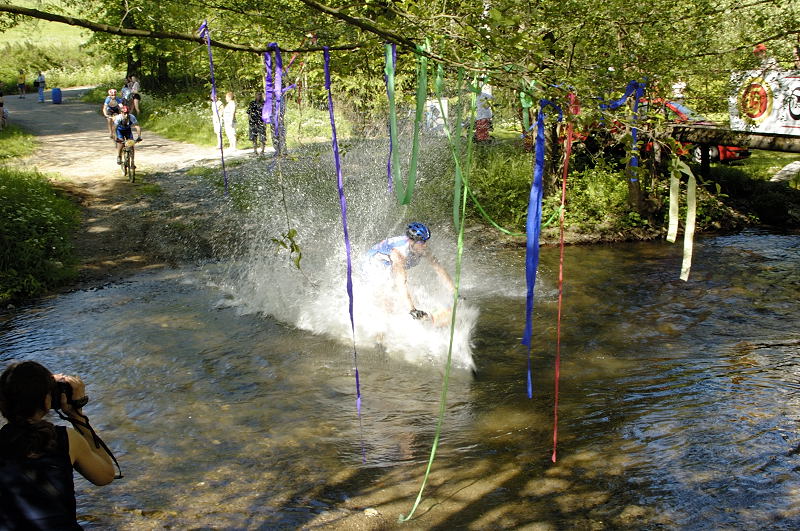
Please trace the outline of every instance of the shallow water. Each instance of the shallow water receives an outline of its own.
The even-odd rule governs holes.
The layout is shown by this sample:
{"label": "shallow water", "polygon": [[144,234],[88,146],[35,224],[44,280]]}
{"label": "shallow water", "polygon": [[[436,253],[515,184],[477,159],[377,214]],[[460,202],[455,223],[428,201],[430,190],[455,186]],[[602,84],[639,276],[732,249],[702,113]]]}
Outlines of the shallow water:
{"label": "shallow water", "polygon": [[[800,301],[800,236],[749,232],[697,240],[690,282],[679,281],[680,245],[653,243],[568,248],[566,254],[557,463],[551,463],[552,442],[557,249],[543,248],[535,311],[532,400],[525,393],[526,350],[519,345],[524,319],[523,252],[467,249],[466,301],[480,310],[473,337],[476,372],[452,371],[442,435],[430,482],[411,528],[702,529],[797,528],[800,524],[800,436],[798,432],[800,393]],[[121,461],[125,478],[101,489],[77,478],[79,517],[87,529],[353,527],[365,507],[375,507],[380,516],[359,521],[366,526],[392,525],[413,506],[435,431],[443,368],[430,362],[410,363],[380,348],[358,348],[358,364],[363,402],[360,420],[356,412],[353,345],[291,326],[237,304],[220,281],[228,263],[138,276],[102,289],[60,295],[22,310],[0,326],[0,360],[37,359],[53,370],[80,374],[88,384],[90,419]]]}

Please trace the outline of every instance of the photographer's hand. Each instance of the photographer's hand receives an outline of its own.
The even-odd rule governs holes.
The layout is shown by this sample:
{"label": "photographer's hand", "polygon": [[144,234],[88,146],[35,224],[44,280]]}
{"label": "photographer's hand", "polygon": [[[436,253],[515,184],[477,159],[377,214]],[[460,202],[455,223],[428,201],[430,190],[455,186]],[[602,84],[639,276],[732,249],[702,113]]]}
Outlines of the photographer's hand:
{"label": "photographer's hand", "polygon": [[[54,378],[58,381],[66,383],[70,385],[72,389],[72,402],[77,402],[86,395],[84,382],[77,376],[61,374],[55,374]],[[68,401],[66,396],[63,392],[60,397],[60,408],[64,414],[71,418],[79,420],[83,417],[81,408],[75,408],[70,401]]]}
{"label": "photographer's hand", "polygon": [[88,417],[84,415],[80,407],[76,408],[72,402],[76,402],[86,396],[85,385],[80,377],[72,375],[57,374],[53,376],[57,381],[69,384],[72,389],[72,401],[68,400],[66,395],[62,393],[60,398],[61,410],[72,423],[74,431],[69,430],[68,434],[70,438],[70,457],[76,470],[93,483],[97,485],[104,485],[109,483],[115,478],[113,459],[97,442],[90,426]]}

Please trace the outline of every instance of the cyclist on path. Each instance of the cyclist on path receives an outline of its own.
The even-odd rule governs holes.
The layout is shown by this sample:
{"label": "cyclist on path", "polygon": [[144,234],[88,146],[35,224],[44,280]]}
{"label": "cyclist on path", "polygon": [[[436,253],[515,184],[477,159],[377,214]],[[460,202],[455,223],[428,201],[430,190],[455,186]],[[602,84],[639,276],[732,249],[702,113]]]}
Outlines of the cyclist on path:
{"label": "cyclist on path", "polygon": [[134,140],[133,129],[136,129],[136,141],[141,141],[141,129],[135,116],[129,113],[129,107],[124,105],[120,107],[120,113],[115,116],[113,120],[113,125],[116,137],[117,149],[117,164],[122,164],[122,149],[126,139]]}

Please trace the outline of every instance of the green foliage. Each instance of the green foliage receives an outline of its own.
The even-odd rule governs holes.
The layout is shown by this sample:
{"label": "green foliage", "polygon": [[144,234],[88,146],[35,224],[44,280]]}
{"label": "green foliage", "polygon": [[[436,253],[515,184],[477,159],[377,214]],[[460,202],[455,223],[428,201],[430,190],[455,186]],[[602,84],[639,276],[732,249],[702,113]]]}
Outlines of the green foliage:
{"label": "green foliage", "polygon": [[6,127],[0,133],[0,162],[4,162],[8,160],[27,156],[33,153],[36,148],[36,142],[33,136],[25,132],[17,126],[9,122]]}
{"label": "green foliage", "polygon": [[[498,224],[511,231],[519,231],[524,229],[532,177],[532,155],[523,151],[520,141],[512,141],[486,146],[476,145],[473,157],[473,166],[469,176],[473,193],[489,216]],[[482,215],[471,205],[471,215],[479,217]]]}
{"label": "green foliage", "polygon": [[288,251],[292,261],[296,268],[301,269],[300,265],[302,257],[302,249],[296,241],[297,233],[296,229],[289,229],[286,233],[282,233],[280,239],[276,238],[272,238],[271,241],[280,247]]}
{"label": "green foliage", "polygon": [[[627,179],[623,171],[609,168],[602,163],[594,167],[587,168],[580,172],[572,172],[567,181],[567,200],[566,221],[569,225],[586,231],[605,230],[626,227],[638,227],[647,224],[638,213],[630,211],[627,203],[628,195]],[[547,215],[547,210],[556,209],[561,199],[554,194],[548,202],[548,209],[543,208],[543,215]]]}
{"label": "green foliage", "polygon": [[0,303],[20,300],[38,295],[61,284],[74,276],[74,259],[72,253],[71,236],[79,221],[79,211],[74,204],[54,191],[48,181],[41,174],[11,169],[0,165]]}

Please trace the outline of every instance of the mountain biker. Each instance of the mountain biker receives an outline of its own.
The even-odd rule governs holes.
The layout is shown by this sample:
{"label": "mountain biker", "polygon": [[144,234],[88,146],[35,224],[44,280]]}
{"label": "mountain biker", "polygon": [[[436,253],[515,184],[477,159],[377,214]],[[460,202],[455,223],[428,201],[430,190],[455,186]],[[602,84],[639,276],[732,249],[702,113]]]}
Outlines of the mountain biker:
{"label": "mountain biker", "polygon": [[116,136],[117,150],[117,163],[122,165],[122,150],[125,140],[134,140],[132,128],[136,130],[137,142],[141,141],[141,129],[135,116],[129,113],[129,106],[122,105],[120,108],[120,113],[115,116],[113,120],[113,124]]}
{"label": "mountain biker", "polygon": [[120,108],[123,104],[123,100],[117,97],[117,91],[114,89],[108,89],[108,95],[105,99],[103,104],[102,111],[107,120],[108,130],[110,138],[114,139],[115,137],[113,129],[113,121],[115,116],[119,114]]}
{"label": "mountain biker", "polygon": [[366,256],[370,270],[378,275],[386,274],[394,281],[395,287],[404,298],[411,316],[415,319],[421,319],[429,316],[426,312],[416,309],[408,284],[407,269],[417,266],[422,258],[426,258],[443,283],[451,292],[455,292],[455,287],[449,274],[440,264],[427,246],[431,233],[427,226],[418,222],[413,222],[407,225],[405,235],[389,238],[378,243],[367,251]]}

